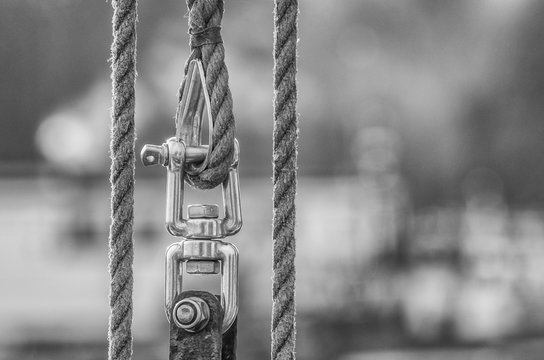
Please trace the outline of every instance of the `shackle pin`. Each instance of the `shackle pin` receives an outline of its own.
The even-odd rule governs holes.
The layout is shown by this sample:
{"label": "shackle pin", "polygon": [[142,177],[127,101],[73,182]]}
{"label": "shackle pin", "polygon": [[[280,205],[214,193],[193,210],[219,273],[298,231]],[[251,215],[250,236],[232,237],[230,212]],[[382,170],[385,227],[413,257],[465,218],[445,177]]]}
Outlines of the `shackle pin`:
{"label": "shackle pin", "polygon": [[[169,154],[168,144],[165,143],[161,145],[155,145],[147,144],[143,146],[140,156],[144,166],[160,165],[164,166],[168,166]],[[185,163],[190,164],[197,164],[202,162],[206,158],[208,151],[208,145],[203,145],[201,146],[189,146],[185,148]]]}

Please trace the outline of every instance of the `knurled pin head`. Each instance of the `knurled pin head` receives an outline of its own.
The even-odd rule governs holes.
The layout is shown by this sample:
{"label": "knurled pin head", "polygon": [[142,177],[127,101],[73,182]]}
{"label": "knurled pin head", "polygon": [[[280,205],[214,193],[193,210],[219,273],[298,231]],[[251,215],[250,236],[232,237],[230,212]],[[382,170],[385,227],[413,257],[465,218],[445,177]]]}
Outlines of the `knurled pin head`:
{"label": "knurled pin head", "polygon": [[167,162],[168,154],[168,148],[163,145],[155,145],[148,144],[144,145],[140,154],[141,160],[144,166],[149,166],[159,164],[165,166]]}

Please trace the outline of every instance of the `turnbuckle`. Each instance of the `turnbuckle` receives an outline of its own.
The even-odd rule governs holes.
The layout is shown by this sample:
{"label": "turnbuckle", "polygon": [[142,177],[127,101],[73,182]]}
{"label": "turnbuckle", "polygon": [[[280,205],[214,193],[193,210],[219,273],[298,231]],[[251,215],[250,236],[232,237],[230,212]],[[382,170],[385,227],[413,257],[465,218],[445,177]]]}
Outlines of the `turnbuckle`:
{"label": "turnbuckle", "polygon": [[171,235],[184,238],[180,242],[172,244],[166,251],[166,279],[165,308],[168,320],[173,321],[178,327],[190,332],[197,332],[207,324],[206,305],[194,299],[184,299],[174,305],[176,297],[181,294],[184,274],[221,274],[221,303],[224,313],[222,331],[226,332],[232,325],[238,313],[238,252],[235,246],[220,239],[234,235],[240,230],[242,223],[238,168],[239,150],[238,143],[235,139],[233,161],[229,169],[228,175],[222,184],[222,193],[224,217],[219,219],[219,209],[217,205],[188,205],[187,217],[183,216],[185,174],[197,174],[205,168],[210,151],[210,145],[202,145],[201,139],[203,118],[207,117],[209,125],[208,131],[210,144],[213,125],[210,109],[210,101],[206,89],[204,73],[200,60],[192,60],[189,66],[176,122],[177,131],[176,136],[169,139],[162,145],[145,145],[140,155],[144,166],[159,164],[167,167],[166,216],[166,228]]}

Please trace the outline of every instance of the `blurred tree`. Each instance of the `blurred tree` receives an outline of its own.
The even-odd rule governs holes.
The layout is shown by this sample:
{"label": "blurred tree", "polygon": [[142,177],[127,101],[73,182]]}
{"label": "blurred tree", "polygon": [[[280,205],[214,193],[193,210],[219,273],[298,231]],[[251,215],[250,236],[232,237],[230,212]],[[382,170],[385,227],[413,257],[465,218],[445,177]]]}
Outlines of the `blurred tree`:
{"label": "blurred tree", "polygon": [[83,1],[71,2],[52,2],[8,1],[2,4],[0,14],[0,32],[1,36],[0,59],[0,103],[5,121],[0,122],[0,133],[4,134],[0,147],[0,155],[4,163],[26,162],[37,162],[38,154],[33,142],[35,131],[40,120],[62,102],[69,101],[86,88],[91,81],[107,69],[108,47],[110,28],[108,22],[103,21],[108,17],[109,4]]}
{"label": "blurred tree", "polygon": [[[19,163],[34,163],[39,160],[39,155],[33,142],[36,129],[40,121],[47,115],[61,105],[74,101],[91,86],[95,79],[108,79],[110,71],[108,62],[111,39],[111,4],[107,2],[85,1],[52,1],[44,2],[7,0],[0,3],[0,87],[0,106],[4,120],[0,122],[0,133],[4,135],[0,144],[0,156],[4,165]],[[143,3],[139,4],[140,18],[145,18],[145,22],[139,23],[139,39],[140,45],[146,46],[156,24],[166,15],[176,11],[181,19],[186,5],[182,2],[165,1],[159,6],[153,3]]]}
{"label": "blurred tree", "polygon": [[[544,111],[544,44],[541,40],[544,36],[544,4],[538,1],[529,2],[527,7],[512,29],[512,33],[498,42],[502,49],[499,53],[505,60],[499,67],[495,81],[495,87],[471,97],[466,117],[463,122],[465,137],[468,145],[465,150],[465,171],[467,172],[476,167],[485,166],[496,170],[504,180],[506,200],[510,205],[539,206],[544,205],[544,189],[541,185],[544,181],[544,123],[541,118]],[[498,66],[489,62],[488,66]]]}
{"label": "blurred tree", "polygon": [[514,60],[513,71],[509,72],[505,87],[501,93],[497,109],[500,126],[497,133],[494,151],[495,158],[494,162],[499,163],[506,182],[508,200],[514,204],[536,205],[540,206],[544,205],[544,189],[542,185],[544,181],[544,123],[543,119],[544,109],[544,44],[542,40],[544,36],[544,3],[540,1],[533,1],[527,10],[525,18],[518,24],[520,30],[517,34],[509,51]]}

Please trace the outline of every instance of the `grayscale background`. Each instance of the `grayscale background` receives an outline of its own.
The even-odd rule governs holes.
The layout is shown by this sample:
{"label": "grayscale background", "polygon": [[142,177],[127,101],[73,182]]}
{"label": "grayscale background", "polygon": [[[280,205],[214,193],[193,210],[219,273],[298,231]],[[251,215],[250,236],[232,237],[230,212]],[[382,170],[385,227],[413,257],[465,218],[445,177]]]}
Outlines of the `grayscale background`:
{"label": "grayscale background", "polygon": [[[301,360],[497,360],[543,359],[544,335],[544,2],[537,0],[300,0],[299,85],[300,143],[297,209],[297,357]],[[106,359],[108,311],[109,146],[111,2],[70,0],[1,0],[0,13],[0,359]],[[244,228],[232,241],[240,250],[239,360],[269,359],[271,299],[272,20],[272,0],[226,0],[223,33],[241,151],[240,165]],[[146,143],[160,143],[173,135],[177,90],[188,53],[186,6],[183,0],[139,1],[137,108],[137,151]],[[165,169],[136,167],[134,330],[134,360],[167,359],[168,329],[163,310],[164,251],[175,240],[164,231]],[[220,202],[220,191],[190,192],[188,202]]]}

